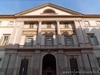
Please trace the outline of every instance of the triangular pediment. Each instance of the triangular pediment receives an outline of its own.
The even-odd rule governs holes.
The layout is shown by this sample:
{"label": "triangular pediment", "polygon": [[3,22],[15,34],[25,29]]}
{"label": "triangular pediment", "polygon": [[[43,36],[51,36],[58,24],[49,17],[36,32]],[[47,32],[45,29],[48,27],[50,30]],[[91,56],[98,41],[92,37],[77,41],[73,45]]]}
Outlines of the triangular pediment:
{"label": "triangular pediment", "polygon": [[49,3],[38,7],[27,10],[23,12],[21,12],[17,14],[14,15],[17,16],[28,16],[41,15],[70,15],[68,16],[73,15],[82,15],[82,14],[68,9],[62,7]]}

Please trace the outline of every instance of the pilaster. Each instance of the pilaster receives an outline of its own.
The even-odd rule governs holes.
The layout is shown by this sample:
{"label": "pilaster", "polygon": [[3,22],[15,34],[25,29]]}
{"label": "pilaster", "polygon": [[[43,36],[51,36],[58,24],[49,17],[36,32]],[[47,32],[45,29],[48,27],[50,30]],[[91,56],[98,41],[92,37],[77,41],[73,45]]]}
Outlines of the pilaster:
{"label": "pilaster", "polygon": [[93,75],[90,62],[88,55],[88,53],[83,51],[82,52],[82,58],[84,66],[84,71],[85,69],[84,73],[87,75],[90,74],[88,75]]}
{"label": "pilaster", "polygon": [[62,75],[64,74],[64,71],[66,71],[65,63],[64,54],[63,50],[59,50],[58,53],[58,71],[59,73],[57,74]]}
{"label": "pilaster", "polygon": [[21,38],[23,28],[24,24],[24,22],[23,21],[19,21],[18,25],[19,27],[16,38],[15,43],[15,44],[19,45]]}
{"label": "pilaster", "polygon": [[60,27],[60,24],[58,20],[57,23],[57,36],[58,46],[59,48],[62,44],[61,37]]}
{"label": "pilaster", "polygon": [[14,44],[14,40],[16,36],[15,36],[17,31],[18,25],[18,23],[17,20],[13,29],[13,31],[11,35],[11,40],[10,38],[9,44],[13,45]]}
{"label": "pilaster", "polygon": [[80,46],[84,46],[84,40],[81,27],[80,26],[79,22],[80,21],[76,20],[73,22],[75,23],[76,31],[77,36],[78,40]]}
{"label": "pilaster", "polygon": [[41,42],[41,27],[42,23],[43,22],[39,21],[37,34],[37,46],[40,46]]}
{"label": "pilaster", "polygon": [[33,75],[39,75],[40,73],[40,59],[41,59],[40,55],[40,51],[35,51],[34,58],[34,64],[33,64],[34,66],[33,71]]}
{"label": "pilaster", "polygon": [[90,46],[88,38],[84,27],[84,23],[81,19],[79,22],[82,29],[84,40],[84,41],[86,45],[86,46]]}

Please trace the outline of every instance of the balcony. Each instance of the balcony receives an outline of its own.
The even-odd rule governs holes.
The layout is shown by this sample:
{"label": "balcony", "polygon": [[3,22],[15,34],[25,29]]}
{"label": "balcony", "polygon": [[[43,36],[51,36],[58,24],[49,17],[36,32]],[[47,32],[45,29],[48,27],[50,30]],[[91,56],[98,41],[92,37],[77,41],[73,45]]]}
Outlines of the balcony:
{"label": "balcony", "polygon": [[91,51],[93,47],[91,46],[85,46],[81,47],[78,45],[68,45],[70,46],[64,45],[7,45],[3,46],[0,46],[1,51],[2,49],[5,50],[76,50],[87,49],[91,49]]}
{"label": "balcony", "polygon": [[18,49],[56,49],[54,50],[59,49],[79,49],[80,47],[78,45],[74,46],[76,45],[72,46],[60,45],[20,45],[19,44]]}

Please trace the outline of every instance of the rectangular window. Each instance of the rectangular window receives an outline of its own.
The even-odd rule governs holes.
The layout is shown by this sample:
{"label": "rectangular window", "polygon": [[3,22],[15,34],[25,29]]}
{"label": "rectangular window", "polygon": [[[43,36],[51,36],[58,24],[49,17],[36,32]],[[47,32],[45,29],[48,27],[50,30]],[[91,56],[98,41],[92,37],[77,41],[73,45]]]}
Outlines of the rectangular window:
{"label": "rectangular window", "polygon": [[91,45],[98,45],[99,44],[97,38],[94,34],[88,34],[89,41]]}
{"label": "rectangular window", "polygon": [[1,40],[1,45],[8,45],[9,40],[10,36],[11,35],[3,35],[2,42]]}
{"label": "rectangular window", "polygon": [[96,23],[99,27],[100,25],[100,21],[96,21]]}
{"label": "rectangular window", "polygon": [[73,46],[73,42],[72,38],[73,37],[65,36],[65,45],[69,46]]}
{"label": "rectangular window", "polygon": [[32,23],[31,22],[29,28],[34,28],[34,24]]}
{"label": "rectangular window", "polygon": [[69,28],[69,25],[71,24],[65,23],[65,28]]}
{"label": "rectangular window", "polygon": [[29,60],[27,59],[22,59],[21,62],[19,75],[27,75],[28,63]]}
{"label": "rectangular window", "polygon": [[2,21],[0,21],[0,26],[2,23]]}
{"label": "rectangular window", "polygon": [[7,25],[13,25],[14,21],[9,21],[9,24]]}
{"label": "rectangular window", "polygon": [[33,44],[33,37],[26,37],[25,44],[27,46],[32,46]]}
{"label": "rectangular window", "polygon": [[84,21],[85,26],[89,26],[89,21]]}
{"label": "rectangular window", "polygon": [[71,75],[79,75],[78,70],[78,68],[77,59],[72,59],[74,58],[70,59],[70,65],[71,71]]}
{"label": "rectangular window", "polygon": [[47,26],[47,28],[51,28],[51,23],[48,23]]}
{"label": "rectangular window", "polygon": [[53,37],[51,36],[46,36],[45,39],[45,45],[48,46],[53,46]]}

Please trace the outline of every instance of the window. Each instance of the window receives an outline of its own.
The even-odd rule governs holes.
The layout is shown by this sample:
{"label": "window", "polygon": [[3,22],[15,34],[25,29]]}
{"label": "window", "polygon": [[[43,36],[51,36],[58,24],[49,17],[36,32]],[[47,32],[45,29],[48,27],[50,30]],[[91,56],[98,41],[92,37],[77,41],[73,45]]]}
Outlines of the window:
{"label": "window", "polygon": [[89,41],[91,45],[98,45],[98,41],[96,36],[93,34],[88,34]]}
{"label": "window", "polygon": [[51,24],[49,22],[47,25],[47,28],[51,28]]}
{"label": "window", "polygon": [[51,9],[46,9],[46,11],[45,9],[43,13],[55,13],[55,11]]}
{"label": "window", "polygon": [[32,23],[31,22],[29,28],[34,28],[34,24]]}
{"label": "window", "polygon": [[64,27],[66,28],[70,28],[69,27],[70,24],[66,23]]}
{"label": "window", "polygon": [[68,36],[65,36],[65,45],[69,46],[73,46],[73,42],[72,37]]}
{"label": "window", "polygon": [[0,21],[0,26],[2,23],[2,21]]}
{"label": "window", "polygon": [[27,46],[32,46],[33,44],[33,37],[26,37],[25,44]]}
{"label": "window", "polygon": [[85,26],[89,26],[89,21],[84,21]]}
{"label": "window", "polygon": [[14,22],[12,21],[10,21],[8,25],[13,25]]}
{"label": "window", "polygon": [[78,68],[77,59],[72,58],[71,60],[70,58],[70,65],[71,71],[71,75],[79,75],[78,70]]}
{"label": "window", "polygon": [[1,39],[1,45],[7,45],[9,41],[10,35],[4,35]]}
{"label": "window", "polygon": [[22,59],[21,62],[19,75],[27,75],[28,63],[29,60],[27,59]]}
{"label": "window", "polygon": [[96,21],[96,24],[100,26],[100,21]]}
{"label": "window", "polygon": [[48,46],[52,46],[53,44],[53,37],[51,36],[46,36],[45,39],[45,45]]}

